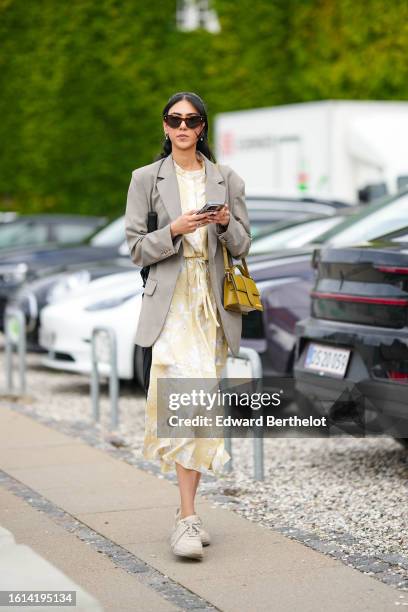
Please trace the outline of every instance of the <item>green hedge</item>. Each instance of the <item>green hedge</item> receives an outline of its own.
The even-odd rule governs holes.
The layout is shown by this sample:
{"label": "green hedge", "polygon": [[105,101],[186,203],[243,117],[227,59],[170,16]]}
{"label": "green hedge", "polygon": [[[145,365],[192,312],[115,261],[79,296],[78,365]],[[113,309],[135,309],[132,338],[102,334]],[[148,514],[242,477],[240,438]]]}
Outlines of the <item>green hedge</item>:
{"label": "green hedge", "polygon": [[179,32],[175,25],[176,2],[164,0],[158,3],[78,0],[68,3],[49,0],[0,0],[0,200],[2,207],[27,212],[75,212],[117,215],[123,212],[131,170],[150,162],[160,149],[162,136],[161,109],[172,93],[181,90],[197,91],[207,102],[211,120],[216,112],[321,99],[408,99],[407,73],[408,5],[402,1],[369,0],[365,3],[348,0],[317,1],[307,0],[217,0],[213,3],[221,22],[221,33],[212,34],[205,31]]}

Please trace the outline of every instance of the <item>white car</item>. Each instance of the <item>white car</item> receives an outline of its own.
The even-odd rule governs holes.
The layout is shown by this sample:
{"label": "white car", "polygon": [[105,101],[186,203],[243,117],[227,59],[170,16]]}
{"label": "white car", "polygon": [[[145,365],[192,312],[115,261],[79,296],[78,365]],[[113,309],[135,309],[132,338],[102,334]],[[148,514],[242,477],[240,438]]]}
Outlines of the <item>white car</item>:
{"label": "white car", "polygon": [[[91,344],[92,331],[95,326],[111,327],[116,335],[117,349],[117,366],[119,379],[135,379],[141,384],[142,376],[141,349],[133,343],[140,312],[143,288],[140,272],[131,270],[123,273],[113,274],[90,282],[85,288],[57,303],[49,305],[42,309],[40,317],[39,344],[48,351],[48,355],[42,359],[42,364],[51,368],[87,374],[91,372],[92,367]],[[108,376],[110,367],[106,362],[108,337],[104,333],[98,339],[97,350],[99,355],[105,352],[105,358],[99,368],[101,375]]]}

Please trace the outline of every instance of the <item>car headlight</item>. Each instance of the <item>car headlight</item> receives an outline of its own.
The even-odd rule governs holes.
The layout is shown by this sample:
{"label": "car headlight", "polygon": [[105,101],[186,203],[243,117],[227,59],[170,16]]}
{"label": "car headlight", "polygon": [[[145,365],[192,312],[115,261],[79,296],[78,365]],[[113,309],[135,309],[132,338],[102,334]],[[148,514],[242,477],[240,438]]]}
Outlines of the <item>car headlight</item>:
{"label": "car headlight", "polygon": [[4,265],[0,266],[0,280],[2,284],[9,285],[13,285],[22,283],[26,280],[28,269],[27,264],[22,262],[14,265]]}
{"label": "car headlight", "polygon": [[130,294],[123,296],[111,298],[99,301],[89,305],[84,309],[87,311],[97,311],[101,310],[114,308],[119,306],[128,300],[133,298],[137,295],[143,292],[141,291],[134,291]]}
{"label": "car headlight", "polygon": [[47,303],[51,304],[52,303],[57,302],[63,299],[79,288],[85,286],[90,283],[91,277],[89,271],[83,270],[68,275],[64,277],[51,287],[47,294],[46,299]]}

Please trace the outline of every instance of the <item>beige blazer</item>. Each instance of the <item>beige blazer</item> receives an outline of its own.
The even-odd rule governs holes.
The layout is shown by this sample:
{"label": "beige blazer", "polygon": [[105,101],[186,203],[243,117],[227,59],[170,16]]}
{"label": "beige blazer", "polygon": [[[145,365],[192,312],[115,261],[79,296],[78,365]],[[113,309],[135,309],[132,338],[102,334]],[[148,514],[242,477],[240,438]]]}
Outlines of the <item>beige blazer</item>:
{"label": "beige blazer", "polygon": [[[181,203],[177,178],[173,163],[173,158],[171,154],[165,158],[139,168],[133,171],[127,197],[125,220],[126,236],[132,260],[138,266],[150,265],[150,270],[144,291],[139,319],[134,342],[140,346],[152,346],[160,334],[168,312],[182,261],[183,253],[182,235],[177,235],[173,241],[170,231],[170,223],[182,214]],[[233,257],[239,258],[248,254],[251,242],[250,226],[245,201],[245,183],[228,165],[218,166],[203,156],[206,168],[206,199],[230,203],[230,220],[226,231],[221,231],[222,227],[217,224],[208,224],[208,251],[210,279],[221,321],[228,344],[233,355],[238,356],[242,330],[242,314],[223,309],[223,294],[224,272],[223,252],[221,243],[225,244]],[[150,209],[158,213],[158,230],[147,233],[147,217],[150,202]]]}

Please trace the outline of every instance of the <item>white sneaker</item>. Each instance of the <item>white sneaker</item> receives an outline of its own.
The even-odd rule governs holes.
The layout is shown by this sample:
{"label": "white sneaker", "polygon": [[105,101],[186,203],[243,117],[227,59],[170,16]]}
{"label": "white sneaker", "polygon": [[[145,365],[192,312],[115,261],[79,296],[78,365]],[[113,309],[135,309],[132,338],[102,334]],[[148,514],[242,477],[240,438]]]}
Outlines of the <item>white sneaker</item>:
{"label": "white sneaker", "polygon": [[170,540],[172,550],[175,555],[186,557],[200,559],[203,557],[203,549],[200,534],[200,530],[197,521],[197,515],[194,514],[178,520],[174,526],[173,529]]}
{"label": "white sneaker", "polygon": [[[203,546],[207,546],[209,545],[211,541],[209,533],[203,528],[202,520],[196,513],[195,517],[200,530],[200,535],[202,543]],[[175,525],[176,525],[179,519],[180,515],[180,508],[178,507],[176,511],[175,518]]]}

